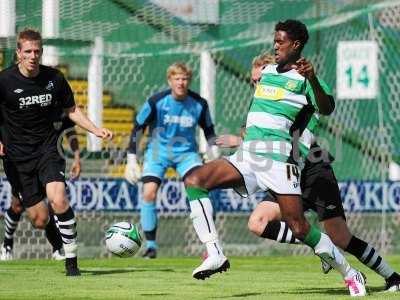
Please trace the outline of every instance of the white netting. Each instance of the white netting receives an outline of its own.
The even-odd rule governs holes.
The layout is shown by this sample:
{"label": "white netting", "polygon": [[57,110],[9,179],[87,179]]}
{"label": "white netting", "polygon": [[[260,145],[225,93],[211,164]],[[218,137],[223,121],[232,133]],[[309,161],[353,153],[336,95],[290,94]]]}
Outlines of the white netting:
{"label": "white netting", "polygon": [[[282,244],[258,238],[246,230],[248,214],[236,214],[218,213],[216,217],[217,230],[227,255],[269,255],[278,253],[283,254],[312,254],[311,250],[307,246]],[[112,255],[104,248],[104,241],[105,231],[113,224],[120,221],[139,222],[139,214],[124,213],[86,212],[77,214],[79,255],[83,257],[108,257]],[[168,214],[160,216],[158,233],[159,255],[164,256],[190,255],[201,256],[204,250],[195,233],[188,214]],[[353,234],[375,246],[383,252],[395,253],[400,249],[396,241],[399,237],[398,228],[400,221],[398,214],[389,214],[387,218],[388,222],[385,232],[382,236],[381,227],[381,216],[377,214],[352,214],[347,215],[348,224]],[[51,248],[44,235],[44,231],[34,230],[25,216],[20,223],[15,235],[14,258],[51,258]],[[138,255],[144,254],[143,246]],[[4,226],[1,221],[0,226]]]}

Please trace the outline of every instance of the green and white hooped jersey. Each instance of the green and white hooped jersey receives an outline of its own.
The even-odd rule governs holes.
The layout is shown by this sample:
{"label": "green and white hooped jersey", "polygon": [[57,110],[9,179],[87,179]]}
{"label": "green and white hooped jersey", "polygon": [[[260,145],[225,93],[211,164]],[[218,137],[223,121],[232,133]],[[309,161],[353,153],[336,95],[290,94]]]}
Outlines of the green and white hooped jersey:
{"label": "green and white hooped jersey", "polygon": [[[295,70],[291,70],[283,73],[278,73],[276,64],[272,65],[267,65],[262,72],[262,77],[255,90],[253,101],[250,107],[246,123],[246,133],[242,147],[243,151],[247,151],[265,157],[284,162],[287,162],[291,154],[293,139],[291,135],[293,123],[298,116],[300,111],[308,105],[313,106],[316,112],[311,116],[310,120],[305,121],[306,125],[299,139],[299,146],[300,154],[305,157],[307,156],[311,145],[315,139],[314,135],[319,119],[318,108],[316,102],[314,93],[310,84],[306,79]],[[321,86],[328,95],[332,95],[330,89],[322,80],[318,79]]]}

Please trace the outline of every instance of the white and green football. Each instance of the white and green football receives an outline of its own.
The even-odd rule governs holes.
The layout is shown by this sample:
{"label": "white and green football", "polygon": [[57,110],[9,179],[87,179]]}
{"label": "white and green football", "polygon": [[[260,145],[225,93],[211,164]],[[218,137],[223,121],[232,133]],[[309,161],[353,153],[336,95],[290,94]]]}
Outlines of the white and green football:
{"label": "white and green football", "polygon": [[116,255],[120,257],[130,257],[136,254],[140,248],[142,243],[142,238],[138,229],[137,225],[126,222],[120,222],[113,225],[106,231],[106,235],[105,239],[106,245],[107,250]]}

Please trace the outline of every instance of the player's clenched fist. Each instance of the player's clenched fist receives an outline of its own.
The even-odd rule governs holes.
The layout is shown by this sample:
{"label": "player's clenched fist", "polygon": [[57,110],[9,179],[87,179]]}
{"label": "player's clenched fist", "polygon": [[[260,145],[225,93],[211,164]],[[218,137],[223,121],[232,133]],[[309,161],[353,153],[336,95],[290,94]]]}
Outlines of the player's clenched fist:
{"label": "player's clenched fist", "polygon": [[103,128],[98,128],[98,130],[96,130],[95,135],[100,138],[108,140],[111,140],[113,137],[113,133],[109,129]]}
{"label": "player's clenched fist", "polygon": [[308,79],[315,76],[315,72],[313,66],[311,62],[307,60],[303,57],[301,57],[301,58],[297,60],[295,64],[292,65],[292,68],[296,70],[299,74]]}

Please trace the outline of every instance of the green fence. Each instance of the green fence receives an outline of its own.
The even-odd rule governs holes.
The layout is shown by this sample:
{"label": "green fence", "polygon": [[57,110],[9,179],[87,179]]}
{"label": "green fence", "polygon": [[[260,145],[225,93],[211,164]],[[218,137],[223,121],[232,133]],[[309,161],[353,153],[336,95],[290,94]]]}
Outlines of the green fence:
{"label": "green fence", "polygon": [[[382,174],[387,177],[387,166],[390,161],[399,161],[400,131],[395,129],[400,116],[399,54],[400,23],[397,17],[400,11],[400,1],[279,1],[257,0],[219,0],[219,24],[198,24],[188,23],[149,1],[91,1],[60,0],[60,38],[46,40],[46,44],[59,46],[60,64],[68,66],[68,75],[72,78],[85,78],[94,37],[102,37],[104,41],[104,63],[103,82],[104,88],[112,93],[113,103],[139,107],[149,95],[166,87],[165,72],[168,65],[178,60],[187,62],[196,72],[191,88],[199,90],[200,52],[210,51],[216,64],[216,121],[218,132],[236,132],[245,119],[246,112],[252,93],[249,83],[249,71],[252,58],[263,51],[272,50],[274,24],[279,20],[296,17],[306,23],[310,32],[310,39],[303,54],[313,62],[318,73],[336,92],[336,54],[338,41],[376,40],[379,48],[379,98],[370,100],[337,100],[335,113],[322,121],[321,136],[325,138],[338,158],[334,166],[339,179],[379,180]],[[17,30],[26,26],[41,27],[41,1],[17,1]],[[13,39],[8,39],[0,42],[4,58],[4,65],[9,64],[13,53]],[[378,117],[378,102],[382,105],[384,118],[380,125]],[[339,134],[341,142],[337,146],[336,139]]]}

